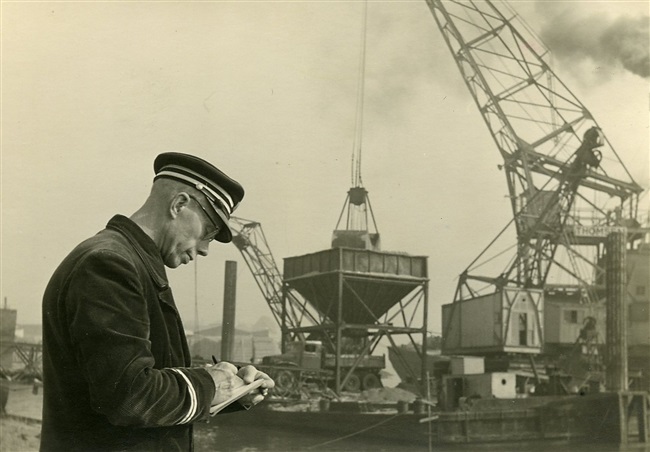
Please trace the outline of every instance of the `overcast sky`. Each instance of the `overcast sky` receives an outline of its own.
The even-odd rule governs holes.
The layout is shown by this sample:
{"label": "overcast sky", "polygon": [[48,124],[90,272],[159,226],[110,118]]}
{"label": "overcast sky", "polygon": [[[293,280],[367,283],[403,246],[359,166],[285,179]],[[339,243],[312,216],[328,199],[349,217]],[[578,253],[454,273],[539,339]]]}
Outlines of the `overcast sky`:
{"label": "overcast sky", "polygon": [[[209,160],[240,181],[248,192],[236,215],[260,221],[280,269],[283,258],[327,249],[350,184],[350,162],[353,146],[362,10],[362,2],[2,2],[2,296],[18,313],[18,323],[40,323],[41,295],[54,268],[78,242],[100,230],[115,213],[130,215],[141,205],[151,188],[153,158],[162,151],[192,152]],[[452,302],[457,276],[512,217],[504,174],[497,170],[500,156],[466,88],[425,1],[369,3],[362,173],[382,238],[382,249],[429,256],[431,330],[440,332],[440,305]],[[515,2],[511,4],[555,52],[555,71],[594,115],[636,181],[646,189],[649,184],[648,1],[582,2]],[[201,325],[220,321],[222,310],[224,261],[238,261],[238,324],[254,322],[260,315],[272,316],[235,246],[214,244],[209,257],[198,262],[198,296]],[[194,317],[194,265],[168,271],[182,315],[190,328]],[[644,40],[634,42],[629,54],[612,45],[614,32],[634,30],[628,24],[639,26]]]}

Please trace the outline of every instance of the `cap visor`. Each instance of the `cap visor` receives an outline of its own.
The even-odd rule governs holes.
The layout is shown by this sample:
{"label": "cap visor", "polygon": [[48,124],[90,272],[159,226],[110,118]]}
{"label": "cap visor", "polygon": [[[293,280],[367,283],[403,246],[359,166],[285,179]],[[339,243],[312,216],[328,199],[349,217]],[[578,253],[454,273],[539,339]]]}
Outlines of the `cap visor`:
{"label": "cap visor", "polygon": [[228,243],[232,241],[232,231],[230,227],[228,219],[222,211],[218,209],[213,208],[214,213],[219,217],[223,226],[215,238],[218,241],[222,243]]}

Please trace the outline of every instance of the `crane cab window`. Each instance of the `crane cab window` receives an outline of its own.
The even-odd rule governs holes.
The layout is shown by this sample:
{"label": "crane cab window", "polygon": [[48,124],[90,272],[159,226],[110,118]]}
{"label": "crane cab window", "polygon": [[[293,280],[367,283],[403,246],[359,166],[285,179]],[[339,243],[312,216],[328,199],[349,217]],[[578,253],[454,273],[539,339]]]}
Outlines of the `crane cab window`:
{"label": "crane cab window", "polygon": [[564,313],[564,320],[566,323],[573,324],[577,324],[578,322],[578,311],[576,310],[565,310]]}

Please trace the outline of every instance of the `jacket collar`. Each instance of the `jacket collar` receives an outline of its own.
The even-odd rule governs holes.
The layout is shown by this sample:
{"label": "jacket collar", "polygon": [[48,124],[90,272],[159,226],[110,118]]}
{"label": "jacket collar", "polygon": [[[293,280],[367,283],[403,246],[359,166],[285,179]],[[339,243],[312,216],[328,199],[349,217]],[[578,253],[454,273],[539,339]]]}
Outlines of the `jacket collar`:
{"label": "jacket collar", "polygon": [[143,262],[153,280],[160,288],[164,288],[168,286],[168,282],[164,265],[160,252],[152,239],[134,222],[128,218],[122,215],[115,215],[108,223],[106,228],[118,231],[128,240]]}

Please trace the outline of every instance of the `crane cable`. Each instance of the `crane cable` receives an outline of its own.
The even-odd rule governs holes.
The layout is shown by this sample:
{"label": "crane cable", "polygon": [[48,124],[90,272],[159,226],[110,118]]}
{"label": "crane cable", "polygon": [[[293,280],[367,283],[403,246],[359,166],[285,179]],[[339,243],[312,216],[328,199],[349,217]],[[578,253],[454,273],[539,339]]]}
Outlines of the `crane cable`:
{"label": "crane cable", "polygon": [[352,155],[351,180],[352,186],[357,187],[362,187],[361,168],[361,158],[362,138],[364,103],[365,75],[366,44],[367,14],[367,0],[364,3],[362,23],[360,57],[357,87],[357,99],[355,119],[354,137]]}

